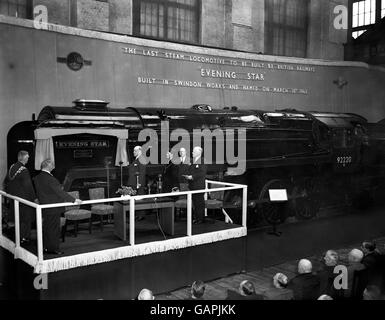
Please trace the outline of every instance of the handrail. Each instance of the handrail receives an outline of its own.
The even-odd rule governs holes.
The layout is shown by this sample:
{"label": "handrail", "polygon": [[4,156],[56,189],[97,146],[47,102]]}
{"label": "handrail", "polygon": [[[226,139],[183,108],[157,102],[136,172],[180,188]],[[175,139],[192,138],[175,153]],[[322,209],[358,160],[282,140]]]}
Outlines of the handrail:
{"label": "handrail", "polygon": [[[186,195],[191,194],[211,193],[212,192],[226,191],[235,190],[243,188],[243,185],[239,185],[228,183],[233,186],[229,187],[225,187],[217,188],[186,191],[166,193],[153,194],[147,195],[127,196],[123,196],[112,198],[101,199],[89,200],[82,201],[81,205],[93,204],[113,202],[120,201],[128,201],[132,199],[136,201],[141,200],[156,198],[173,197]],[[46,209],[51,208],[63,207],[77,205],[71,202],[48,204],[37,204],[21,198],[8,194],[1,190],[0,189],[0,194],[4,195],[10,198],[18,201],[22,203],[30,206],[36,208]],[[218,183],[214,181],[207,181],[208,183],[226,185],[226,183]]]}
{"label": "handrail", "polygon": [[[166,193],[143,195],[128,196],[123,196],[105,199],[99,199],[82,201],[80,204],[71,203],[39,204],[9,194],[1,190],[0,191],[0,202],[3,197],[7,197],[15,202],[15,257],[17,251],[23,250],[20,246],[20,221],[19,202],[36,209],[37,250],[37,256],[36,256],[38,263],[42,263],[44,261],[43,250],[43,239],[42,216],[43,209],[73,206],[74,205],[83,205],[114,202],[129,201],[130,203],[130,242],[129,240],[130,246],[135,246],[135,206],[137,201],[154,198],[155,199],[170,197],[179,197],[184,195],[187,196],[187,231],[186,233],[188,237],[192,237],[192,198],[193,194],[205,194],[214,192],[236,190],[243,190],[242,215],[242,226],[246,228],[247,198],[247,186],[238,184],[223,182],[208,180],[206,180],[205,189],[199,190],[191,190],[187,191]],[[3,238],[2,229],[2,212],[0,212],[0,238]],[[224,186],[210,189],[209,184],[214,184]],[[0,203],[0,209],[2,209],[2,203]]]}

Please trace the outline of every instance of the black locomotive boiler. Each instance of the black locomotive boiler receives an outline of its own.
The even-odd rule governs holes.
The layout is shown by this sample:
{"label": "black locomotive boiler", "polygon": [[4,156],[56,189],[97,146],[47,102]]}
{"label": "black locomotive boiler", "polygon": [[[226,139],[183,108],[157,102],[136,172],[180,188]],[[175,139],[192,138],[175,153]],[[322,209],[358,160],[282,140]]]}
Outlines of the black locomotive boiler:
{"label": "black locomotive boiler", "polygon": [[[182,128],[191,134],[194,129],[214,131],[220,129],[224,132],[236,128],[245,130],[245,141],[239,141],[239,134],[232,137],[235,151],[241,142],[246,145],[245,172],[237,171],[230,163],[217,161],[215,153],[211,155],[212,163],[208,165],[209,178],[248,184],[248,226],[255,226],[263,218],[270,223],[281,222],[287,215],[282,215],[278,206],[270,201],[269,189],[286,189],[288,195],[287,210],[299,217],[306,218],[314,217],[320,207],[332,199],[358,205],[368,203],[373,190],[381,186],[385,175],[385,150],[384,146],[385,128],[382,124],[371,124],[364,118],[355,114],[308,112],[293,110],[268,111],[256,110],[239,110],[235,108],[214,109],[207,105],[196,105],[189,109],[183,108],[166,109],[156,108],[108,108],[108,102],[77,100],[74,107],[48,106],[42,109],[36,121],[27,121],[16,124],[8,133],[8,166],[12,163],[20,149],[28,150],[32,156],[28,165],[31,172],[38,168],[36,162],[42,149],[41,142],[50,143],[55,162],[55,175],[63,184],[66,190],[79,190],[85,197],[89,188],[97,186],[105,186],[108,194],[112,197],[118,187],[126,181],[128,171],[118,158],[124,142],[130,161],[133,148],[144,143],[137,140],[142,129],[153,129],[160,137],[165,124],[169,131]],[[155,163],[148,165],[148,191],[153,193],[152,184],[163,171],[164,165]],[[240,195],[230,191],[223,196],[224,207],[236,211],[240,206]],[[226,148],[229,137],[225,135],[211,140],[214,144],[213,151],[220,142]],[[171,148],[178,142],[167,141]],[[190,149],[194,146],[191,140]],[[159,152],[159,163],[162,156]],[[206,142],[202,139],[202,147]]]}

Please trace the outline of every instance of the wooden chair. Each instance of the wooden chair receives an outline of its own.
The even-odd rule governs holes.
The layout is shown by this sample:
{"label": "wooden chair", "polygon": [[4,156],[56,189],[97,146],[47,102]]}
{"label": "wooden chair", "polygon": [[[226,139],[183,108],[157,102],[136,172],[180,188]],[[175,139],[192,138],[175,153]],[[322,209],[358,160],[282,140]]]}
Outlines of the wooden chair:
{"label": "wooden chair", "polygon": [[[94,204],[92,205],[91,206],[91,212],[92,214],[100,217],[101,232],[102,230],[103,232],[103,217],[106,216],[113,215],[114,211],[114,209],[113,205],[105,204]],[[104,188],[92,188],[94,189],[89,189],[89,194],[90,200],[105,199],[105,193]]]}
{"label": "wooden chair", "polygon": [[[221,213],[222,212],[223,206],[224,191],[215,191],[213,192],[209,192],[208,194],[208,198],[205,202],[205,203],[207,210],[212,210],[217,211],[218,209]],[[217,188],[222,187],[221,185],[212,185],[212,188]]]}
{"label": "wooden chair", "polygon": [[[92,228],[91,211],[82,209],[81,210],[79,205],[73,205],[75,206],[70,206],[65,208],[66,212],[65,210],[64,216],[66,220],[64,227],[64,234],[66,233],[67,229],[68,222],[71,221],[74,223],[74,234],[77,238],[79,221],[86,220],[88,220],[88,228],[90,235],[92,232]],[[79,193],[78,191],[74,191],[72,192],[68,192],[68,194],[77,199],[79,199]]]}

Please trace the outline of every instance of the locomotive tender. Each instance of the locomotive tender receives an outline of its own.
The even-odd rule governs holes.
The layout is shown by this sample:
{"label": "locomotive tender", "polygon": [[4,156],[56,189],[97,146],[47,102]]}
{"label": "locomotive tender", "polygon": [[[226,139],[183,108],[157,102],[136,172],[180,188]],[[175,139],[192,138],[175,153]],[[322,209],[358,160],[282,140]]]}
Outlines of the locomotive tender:
{"label": "locomotive tender", "polygon": [[[371,191],[380,186],[385,176],[385,125],[368,123],[366,119],[356,114],[313,112],[303,112],[295,110],[268,111],[254,110],[239,110],[235,107],[216,110],[207,105],[195,105],[191,109],[129,108],[111,109],[105,101],[76,100],[74,107],[62,107],[46,106],[40,113],[37,120],[18,123],[8,132],[8,166],[14,161],[19,150],[24,149],[34,155],[28,165],[31,172],[37,171],[42,160],[49,156],[55,159],[55,175],[63,183],[65,190],[78,190],[85,197],[89,188],[97,186],[105,186],[110,197],[127,179],[126,166],[130,159],[134,146],[144,143],[137,140],[141,129],[151,128],[161,135],[162,123],[166,122],[170,131],[181,127],[191,133],[194,129],[224,130],[241,128],[246,130],[246,172],[239,172],[227,163],[217,163],[213,154],[213,163],[207,166],[210,178],[248,184],[248,226],[257,225],[262,218],[272,224],[281,222],[287,217],[269,198],[269,189],[287,189],[289,201],[286,207],[290,213],[303,218],[312,218],[332,195],[343,201],[353,202],[356,206],[367,202]],[[153,183],[163,171],[163,164],[149,164],[147,169],[148,179],[148,189],[151,193]],[[235,193],[224,193],[224,207],[236,210],[240,197]],[[233,140],[236,151],[238,142],[236,135]],[[168,141],[171,147],[177,143]],[[219,143],[219,138],[215,138],[215,144]]]}

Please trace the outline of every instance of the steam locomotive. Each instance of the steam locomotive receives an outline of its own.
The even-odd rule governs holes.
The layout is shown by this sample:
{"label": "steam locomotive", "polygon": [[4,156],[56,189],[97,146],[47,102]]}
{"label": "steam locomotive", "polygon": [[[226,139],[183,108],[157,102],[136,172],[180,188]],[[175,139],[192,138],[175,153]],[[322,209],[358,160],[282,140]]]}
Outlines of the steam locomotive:
{"label": "steam locomotive", "polygon": [[[130,160],[133,148],[144,143],[138,140],[143,129],[151,129],[160,136],[159,145],[166,142],[172,147],[181,141],[171,141],[169,136],[163,137],[164,127],[169,132],[181,128],[190,133],[198,129],[213,132],[219,129],[225,132],[236,129],[243,129],[246,136],[226,135],[215,137],[212,151],[221,144],[226,149],[230,141],[236,151],[242,142],[246,146],[245,172],[235,170],[234,164],[219,160],[217,154],[211,154],[212,163],[207,166],[210,179],[248,184],[248,226],[256,226],[262,219],[273,224],[281,222],[290,214],[303,218],[312,218],[331,196],[358,206],[369,202],[372,191],[382,186],[385,175],[385,127],[382,123],[375,124],[356,114],[317,112],[306,112],[289,109],[275,111],[249,110],[239,110],[235,107],[214,110],[210,105],[195,105],[191,109],[181,108],[166,109],[154,108],[109,108],[106,101],[77,100],[73,107],[48,106],[43,108],[36,120],[21,122],[10,129],[7,139],[8,165],[12,164],[19,150],[27,150],[33,156],[28,166],[33,174],[38,168],[39,160],[48,155],[55,158],[55,175],[63,184],[66,191],[77,190],[85,198],[90,187],[105,186],[109,197],[128,179],[125,162]],[[147,168],[148,192],[153,192],[152,186],[165,167],[160,160],[162,156],[159,147],[158,163],[150,163]],[[287,189],[288,200],[284,215],[275,203],[270,202],[269,193],[270,189]],[[236,211],[240,208],[240,195],[235,192],[226,192],[222,198],[224,207]],[[128,159],[123,158],[127,149]],[[188,147],[192,151],[194,141]],[[210,155],[204,154],[205,159]]]}

